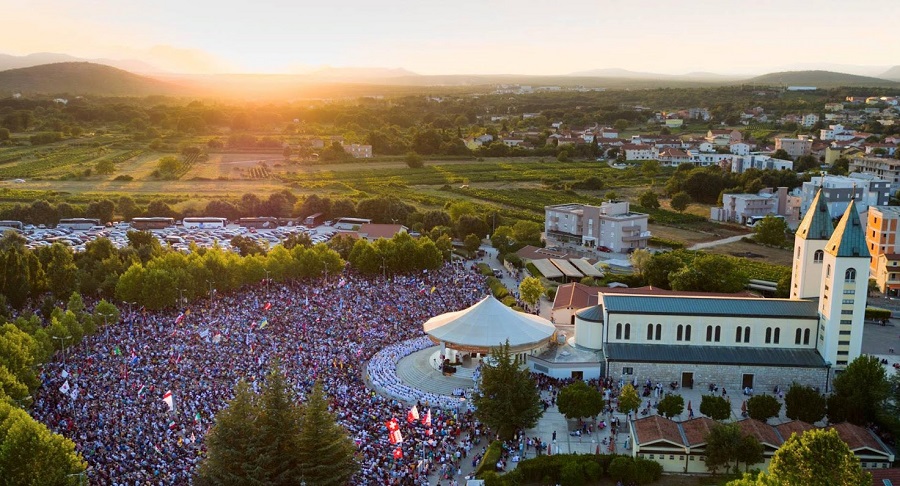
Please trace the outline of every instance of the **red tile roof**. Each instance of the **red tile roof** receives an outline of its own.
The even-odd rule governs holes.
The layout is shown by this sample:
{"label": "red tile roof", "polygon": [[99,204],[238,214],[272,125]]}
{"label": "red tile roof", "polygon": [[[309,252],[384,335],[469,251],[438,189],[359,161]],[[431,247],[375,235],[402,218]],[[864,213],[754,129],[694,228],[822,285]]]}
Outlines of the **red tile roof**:
{"label": "red tile roof", "polygon": [[689,446],[694,447],[698,445],[706,443],[706,437],[714,426],[719,423],[707,417],[700,417],[682,422],[681,425]]}
{"label": "red tile roof", "polygon": [[870,431],[862,427],[847,422],[826,427],[826,430],[830,429],[834,429],[851,450],[855,450],[863,448],[868,448],[883,452],[883,448],[873,436]]}
{"label": "red tile roof", "polygon": [[598,292],[598,288],[585,285],[578,283],[570,283],[558,287],[556,295],[554,299],[553,309],[564,308],[569,308],[580,309],[597,304],[599,299]]}
{"label": "red tile roof", "polygon": [[676,444],[684,445],[684,442],[676,422],[658,415],[655,415],[636,420],[633,422],[636,433],[640,442],[639,443],[643,445],[659,441],[667,441]]}
{"label": "red tile roof", "polygon": [[776,433],[773,427],[765,423],[758,420],[748,418],[740,421],[736,422],[744,434],[752,436],[756,438],[763,444],[775,448],[780,447],[783,442]]}
{"label": "red tile roof", "polygon": [[784,440],[788,440],[794,432],[799,435],[808,430],[816,429],[816,427],[808,423],[797,420],[784,423],[774,426]]}
{"label": "red tile roof", "polygon": [[362,224],[359,229],[358,234],[365,235],[371,239],[385,238],[389,239],[403,230],[405,231],[405,226],[398,224],[374,224],[370,223],[368,224]]}

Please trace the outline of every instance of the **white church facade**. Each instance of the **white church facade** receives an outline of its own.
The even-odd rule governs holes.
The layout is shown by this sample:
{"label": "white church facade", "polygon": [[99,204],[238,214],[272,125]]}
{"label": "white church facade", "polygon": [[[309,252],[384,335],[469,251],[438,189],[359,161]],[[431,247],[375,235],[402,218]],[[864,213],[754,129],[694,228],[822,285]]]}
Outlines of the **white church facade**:
{"label": "white church facade", "polygon": [[[839,372],[861,352],[869,260],[864,231],[854,203],[850,204],[835,227],[820,193],[816,197],[796,232],[790,297],[785,299],[754,298],[743,296],[623,293],[599,290],[598,303],[575,312],[575,337],[568,340],[569,353],[557,351],[529,359],[531,369],[556,376],[591,378],[602,374],[616,379],[676,383],[681,387],[705,386],[714,383],[737,390],[746,387],[771,391],[775,386],[786,387],[795,382],[826,390],[835,372]],[[561,355],[585,355],[593,352],[594,360],[556,360]]]}

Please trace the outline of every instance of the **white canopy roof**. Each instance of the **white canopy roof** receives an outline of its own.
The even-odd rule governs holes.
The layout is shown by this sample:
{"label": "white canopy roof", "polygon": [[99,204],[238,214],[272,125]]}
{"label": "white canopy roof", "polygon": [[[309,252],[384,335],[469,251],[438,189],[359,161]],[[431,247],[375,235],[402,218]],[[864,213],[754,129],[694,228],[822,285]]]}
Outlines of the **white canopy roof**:
{"label": "white canopy roof", "polygon": [[534,347],[548,340],[555,331],[555,326],[547,319],[517,311],[503,304],[492,296],[488,296],[476,304],[464,310],[442,314],[428,320],[424,325],[424,331],[435,341],[443,341],[449,346],[457,345],[469,348],[475,347],[488,349],[505,343],[508,339],[511,348]]}

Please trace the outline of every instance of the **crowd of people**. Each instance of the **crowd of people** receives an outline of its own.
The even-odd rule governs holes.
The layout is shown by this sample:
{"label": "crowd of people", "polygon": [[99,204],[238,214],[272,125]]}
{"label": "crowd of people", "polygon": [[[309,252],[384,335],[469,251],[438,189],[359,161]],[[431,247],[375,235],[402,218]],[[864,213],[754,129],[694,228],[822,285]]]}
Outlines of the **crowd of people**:
{"label": "crowd of people", "polygon": [[[486,433],[470,412],[460,413],[439,397],[408,396],[420,401],[419,410],[431,410],[431,426],[405,421],[409,404],[367,388],[364,365],[381,350],[423,336],[422,325],[431,316],[468,307],[484,296],[485,278],[474,273],[460,274],[449,265],[440,270],[409,276],[364,278],[343,273],[315,281],[264,284],[167,312],[148,312],[138,309],[123,309],[121,321],[62,354],[42,369],[43,386],[35,396],[33,415],[54,430],[72,439],[89,464],[87,479],[93,484],[129,485],[188,484],[205,454],[204,439],[218,412],[232,396],[235,384],[243,378],[257,391],[275,360],[300,398],[319,380],[330,399],[331,409],[358,447],[361,470],[352,484],[391,485],[428,484],[428,474],[451,478],[459,472],[459,464]],[[403,457],[396,458],[398,446],[389,443],[385,423],[395,416],[400,420],[405,438],[399,448]],[[387,363],[375,361],[369,369],[376,372]],[[423,346],[428,338],[421,338],[413,347]]]}

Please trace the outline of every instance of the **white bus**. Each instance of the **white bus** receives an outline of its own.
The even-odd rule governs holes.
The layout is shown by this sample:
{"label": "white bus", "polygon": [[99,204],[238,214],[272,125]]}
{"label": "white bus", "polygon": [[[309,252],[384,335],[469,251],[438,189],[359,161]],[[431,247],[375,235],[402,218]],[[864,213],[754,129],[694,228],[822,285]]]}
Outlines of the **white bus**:
{"label": "white bus", "polygon": [[228,219],[219,217],[185,217],[182,221],[184,229],[217,229],[226,227]]}
{"label": "white bus", "polygon": [[57,228],[65,228],[73,230],[85,231],[90,229],[95,226],[100,226],[101,224],[100,220],[91,218],[68,218],[66,219],[60,219],[57,225]]}
{"label": "white bus", "polygon": [[746,226],[751,227],[756,227],[757,223],[769,216],[771,216],[777,219],[785,220],[785,217],[781,215],[771,214],[761,216],[752,216],[748,217],[746,222]]}

